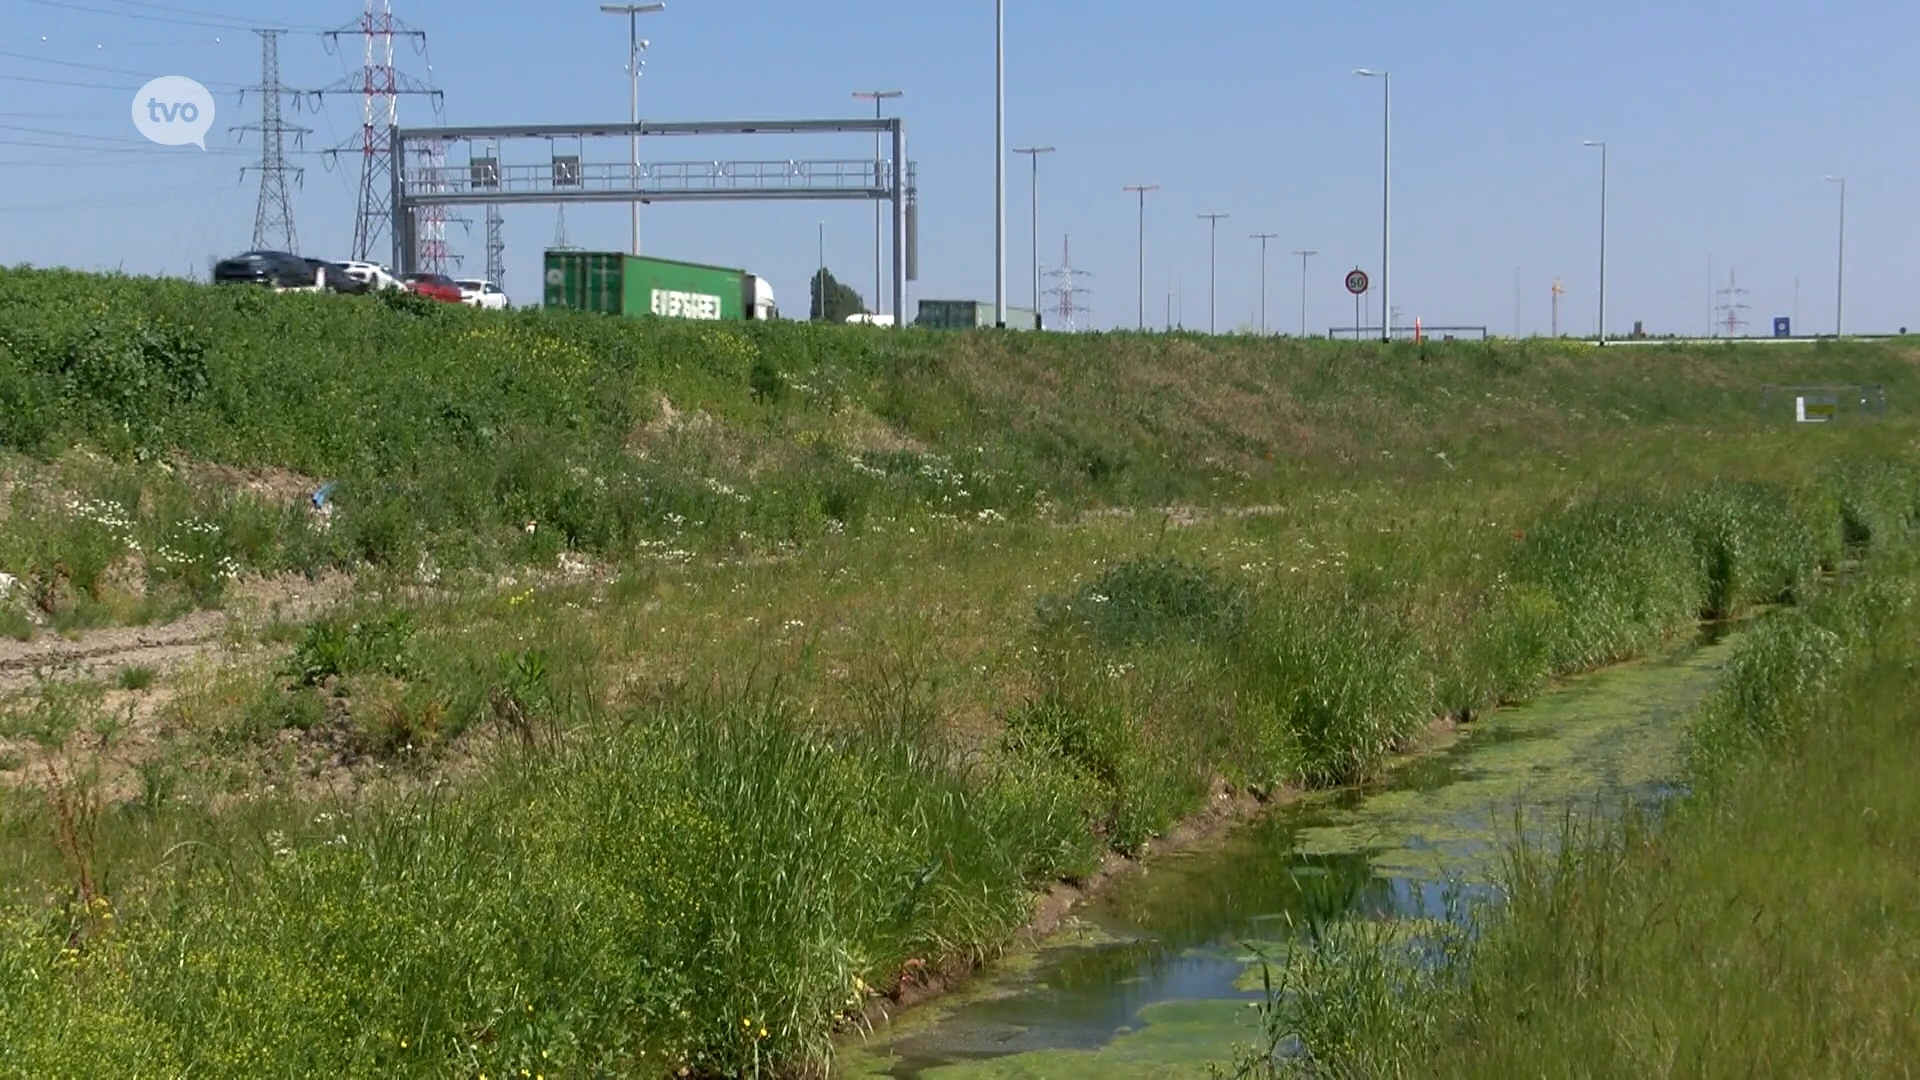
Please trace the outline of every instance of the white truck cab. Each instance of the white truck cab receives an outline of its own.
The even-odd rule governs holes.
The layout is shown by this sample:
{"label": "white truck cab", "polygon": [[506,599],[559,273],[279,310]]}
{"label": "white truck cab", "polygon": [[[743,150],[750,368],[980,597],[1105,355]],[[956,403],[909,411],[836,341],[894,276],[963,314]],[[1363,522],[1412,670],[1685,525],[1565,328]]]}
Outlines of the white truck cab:
{"label": "white truck cab", "polygon": [[754,274],[751,278],[751,289],[752,301],[748,318],[755,321],[773,321],[780,317],[772,286],[764,279]]}

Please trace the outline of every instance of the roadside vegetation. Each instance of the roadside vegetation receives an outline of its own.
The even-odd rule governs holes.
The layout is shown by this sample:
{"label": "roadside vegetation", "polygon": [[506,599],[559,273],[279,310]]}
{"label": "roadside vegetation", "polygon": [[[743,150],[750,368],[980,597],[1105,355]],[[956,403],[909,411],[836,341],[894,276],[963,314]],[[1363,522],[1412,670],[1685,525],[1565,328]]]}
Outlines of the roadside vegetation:
{"label": "roadside vegetation", "polygon": [[29,679],[34,652],[1,655],[0,774],[0,1071],[51,1074],[784,1075],[824,1069],[849,1015],[940,967],[992,957],[1032,916],[1035,890],[1149,845],[1224,789],[1266,797],[1365,778],[1432,727],[1530,698],[1560,678],[1656,650],[1700,621],[1826,601],[1825,580],[1902,537],[1920,506],[1911,430],[1896,418],[1811,431],[1773,425],[1755,407],[1765,382],[1916,382],[1904,347],[1586,350],[1555,343],[1437,343],[1389,347],[1175,336],[950,334],[805,325],[702,326],[255,292],[59,273],[0,271],[1,625],[24,651],[135,626],[215,619],[194,660]]}
{"label": "roadside vegetation", "polygon": [[1690,721],[1687,796],[1661,811],[1569,816],[1557,838],[1516,839],[1498,876],[1504,902],[1410,940],[1386,923],[1314,921],[1290,956],[1268,971],[1265,1043],[1241,1056],[1233,1073],[1240,1076],[1891,1076],[1920,1054],[1920,904],[1914,897],[1920,874],[1904,841],[1920,824],[1911,778],[1920,761],[1913,672],[1920,659],[1920,559],[1896,547],[1805,605],[1769,616],[1741,641],[1715,694]]}

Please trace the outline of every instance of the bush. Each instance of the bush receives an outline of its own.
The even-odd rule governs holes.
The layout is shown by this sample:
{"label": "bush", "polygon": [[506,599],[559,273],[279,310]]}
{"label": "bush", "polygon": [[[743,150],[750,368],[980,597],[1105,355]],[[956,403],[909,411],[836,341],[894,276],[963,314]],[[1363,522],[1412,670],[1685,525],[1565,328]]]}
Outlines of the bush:
{"label": "bush", "polygon": [[1107,568],[1069,599],[1046,599],[1039,604],[1038,618],[1043,627],[1056,629],[1071,626],[1087,630],[1098,640],[1109,644],[1132,645],[1183,637],[1223,637],[1232,633],[1242,613],[1246,590],[1227,581],[1218,571],[1174,557],[1143,555]]}

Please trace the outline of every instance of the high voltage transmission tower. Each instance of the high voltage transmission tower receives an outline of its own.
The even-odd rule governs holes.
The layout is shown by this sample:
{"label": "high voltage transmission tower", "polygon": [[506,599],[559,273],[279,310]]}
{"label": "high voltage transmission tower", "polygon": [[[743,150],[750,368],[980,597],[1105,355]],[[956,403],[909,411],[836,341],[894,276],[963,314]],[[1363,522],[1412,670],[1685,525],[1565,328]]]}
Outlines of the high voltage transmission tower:
{"label": "high voltage transmission tower", "polygon": [[[446,273],[458,267],[463,261],[462,257],[452,252],[447,243],[446,225],[450,223],[460,224],[464,228],[470,228],[470,221],[463,216],[451,214],[445,204],[430,204],[417,209],[415,213],[415,244],[414,263],[417,270],[433,273]],[[448,187],[444,140],[424,139],[411,148],[418,163],[416,174],[423,178],[423,190],[432,193],[444,192]]]}
{"label": "high voltage transmission tower", "polygon": [[312,129],[288,124],[282,113],[282,94],[293,95],[297,106],[298,92],[285,87],[280,81],[278,44],[283,29],[255,30],[262,42],[262,74],[260,86],[254,88],[261,98],[261,118],[258,124],[236,125],[233,130],[255,132],[260,138],[261,155],[258,164],[244,167],[241,172],[257,171],[261,177],[252,241],[254,249],[274,249],[297,253],[298,243],[287,185],[287,175],[292,172],[297,182],[303,175],[303,168],[287,165],[285,153],[285,137],[291,133],[297,142]]}
{"label": "high voltage transmission tower", "polygon": [[1729,337],[1742,337],[1740,331],[1748,322],[1741,313],[1750,309],[1750,305],[1744,302],[1742,298],[1749,294],[1749,290],[1737,286],[1736,270],[1729,270],[1729,287],[1719,291],[1719,295],[1725,298],[1717,309],[1724,317],[1721,324]]}
{"label": "high voltage transmission tower", "polygon": [[392,192],[395,167],[405,169],[406,163],[393,162],[391,133],[398,120],[398,101],[403,95],[428,97],[436,119],[442,115],[443,93],[398,70],[394,64],[394,38],[410,38],[417,53],[425,55],[425,32],[408,27],[393,17],[391,0],[365,0],[361,18],[350,26],[324,34],[330,50],[342,36],[362,38],[362,70],[347,76],[324,92],[358,94],[362,99],[363,121],[360,133],[328,152],[333,156],[358,153],[362,161],[351,258],[384,263],[391,254],[392,238],[387,235],[392,214]]}
{"label": "high voltage transmission tower", "polygon": [[1055,311],[1059,320],[1056,328],[1065,331],[1074,331],[1077,327],[1077,317],[1082,314],[1090,313],[1092,308],[1081,300],[1090,290],[1075,285],[1076,278],[1091,276],[1089,272],[1076,270],[1071,264],[1070,249],[1070,236],[1063,237],[1062,262],[1058,268],[1046,272],[1046,277],[1056,280],[1058,284],[1046,291],[1045,295],[1053,299]]}

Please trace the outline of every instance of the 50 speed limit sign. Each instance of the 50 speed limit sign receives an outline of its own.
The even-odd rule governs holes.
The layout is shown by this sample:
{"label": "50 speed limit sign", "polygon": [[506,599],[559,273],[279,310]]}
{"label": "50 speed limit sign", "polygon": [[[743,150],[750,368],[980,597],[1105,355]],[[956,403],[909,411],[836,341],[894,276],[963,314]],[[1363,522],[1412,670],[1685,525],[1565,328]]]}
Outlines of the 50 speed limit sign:
{"label": "50 speed limit sign", "polygon": [[1345,288],[1352,294],[1356,296],[1362,295],[1368,291],[1370,280],[1367,274],[1362,270],[1356,268],[1348,273],[1345,278]]}

